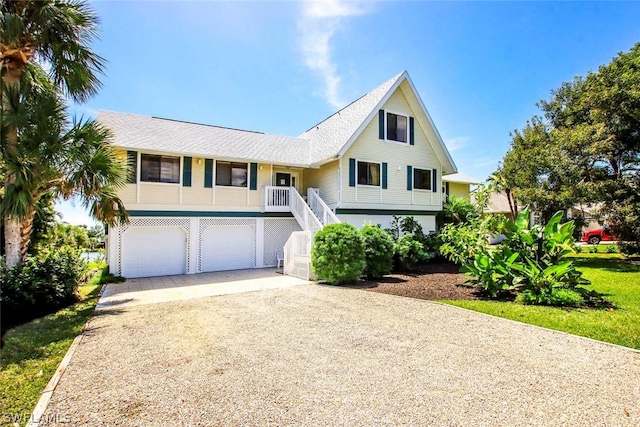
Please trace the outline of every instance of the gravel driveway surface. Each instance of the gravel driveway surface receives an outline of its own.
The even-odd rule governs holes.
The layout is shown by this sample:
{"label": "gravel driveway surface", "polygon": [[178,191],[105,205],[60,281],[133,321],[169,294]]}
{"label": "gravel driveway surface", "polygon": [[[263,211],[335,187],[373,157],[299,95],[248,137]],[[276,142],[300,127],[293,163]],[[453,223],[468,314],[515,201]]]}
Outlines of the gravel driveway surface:
{"label": "gravel driveway surface", "polygon": [[430,302],[351,289],[314,285],[304,285],[265,291],[103,310],[94,318],[53,395],[44,418],[70,421],[64,426],[140,426],[299,425],[312,426],[345,425],[423,425],[456,426],[580,425],[597,426],[640,425],[640,353],[621,348]]}

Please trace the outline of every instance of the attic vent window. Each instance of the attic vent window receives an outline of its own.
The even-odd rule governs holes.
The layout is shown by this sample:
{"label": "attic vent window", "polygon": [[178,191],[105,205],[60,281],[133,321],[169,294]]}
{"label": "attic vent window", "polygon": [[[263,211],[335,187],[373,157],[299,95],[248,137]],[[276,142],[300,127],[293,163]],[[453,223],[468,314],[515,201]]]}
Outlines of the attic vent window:
{"label": "attic vent window", "polygon": [[408,117],[406,116],[396,114],[387,112],[386,123],[386,136],[387,140],[388,140],[406,143],[407,141]]}

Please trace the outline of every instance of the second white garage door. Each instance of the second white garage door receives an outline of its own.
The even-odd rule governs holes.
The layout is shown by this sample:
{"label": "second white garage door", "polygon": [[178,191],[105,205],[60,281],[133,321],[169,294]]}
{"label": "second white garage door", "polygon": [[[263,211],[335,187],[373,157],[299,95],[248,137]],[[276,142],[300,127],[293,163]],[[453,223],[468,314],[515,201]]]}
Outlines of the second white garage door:
{"label": "second white garage door", "polygon": [[186,274],[186,233],[180,227],[131,227],[122,235],[122,276],[128,278]]}
{"label": "second white garage door", "polygon": [[206,272],[254,268],[254,257],[255,245],[253,228],[248,226],[212,226],[205,230],[202,236],[201,243],[201,271]]}

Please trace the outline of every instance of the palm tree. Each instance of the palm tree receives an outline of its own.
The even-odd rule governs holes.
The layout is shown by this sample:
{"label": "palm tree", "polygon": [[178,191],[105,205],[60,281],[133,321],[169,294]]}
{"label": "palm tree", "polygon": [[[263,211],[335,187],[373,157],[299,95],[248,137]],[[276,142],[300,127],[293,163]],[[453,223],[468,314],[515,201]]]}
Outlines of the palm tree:
{"label": "palm tree", "polygon": [[509,183],[506,176],[501,169],[499,169],[491,174],[488,180],[490,185],[495,192],[500,193],[504,192],[506,196],[509,205],[511,217],[515,220],[518,214],[518,210],[517,203],[514,192]]}
{"label": "palm tree", "polygon": [[[115,187],[124,182],[125,167],[107,144],[108,131],[91,121],[68,122],[63,96],[67,96],[77,102],[83,102],[96,93],[100,85],[97,75],[104,70],[105,60],[89,50],[89,45],[96,35],[98,19],[85,2],[76,0],[0,1],[0,54],[1,78],[0,95],[3,168],[0,209],[4,223],[6,264],[11,267],[21,261],[29,239],[35,206],[39,197],[51,191],[66,198],[76,195],[91,209],[91,213],[99,219],[113,222],[126,219],[122,204],[115,194]],[[42,65],[49,69],[48,75],[42,71]]]}

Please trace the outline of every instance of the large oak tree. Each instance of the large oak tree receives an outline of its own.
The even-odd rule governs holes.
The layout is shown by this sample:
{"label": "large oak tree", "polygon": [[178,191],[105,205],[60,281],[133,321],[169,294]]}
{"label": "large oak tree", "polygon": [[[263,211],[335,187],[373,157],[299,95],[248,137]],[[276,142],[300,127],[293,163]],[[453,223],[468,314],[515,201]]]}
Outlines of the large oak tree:
{"label": "large oak tree", "polygon": [[627,52],[621,53],[610,62],[584,77],[578,77],[552,92],[551,99],[538,103],[544,115],[533,118],[520,130],[514,132],[510,148],[503,160],[501,172],[511,187],[517,189],[520,202],[531,205],[546,218],[559,209],[567,209],[578,203],[599,204],[602,214],[622,235],[625,240],[640,240],[640,42]]}

